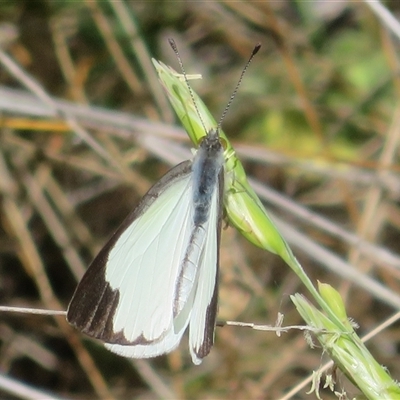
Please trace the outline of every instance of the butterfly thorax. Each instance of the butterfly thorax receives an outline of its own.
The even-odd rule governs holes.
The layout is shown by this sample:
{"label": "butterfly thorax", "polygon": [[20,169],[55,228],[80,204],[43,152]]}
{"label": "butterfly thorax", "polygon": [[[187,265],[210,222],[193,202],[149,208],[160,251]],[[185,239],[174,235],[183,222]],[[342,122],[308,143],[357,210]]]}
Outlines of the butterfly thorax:
{"label": "butterfly thorax", "polygon": [[195,206],[194,221],[195,225],[201,225],[207,220],[212,196],[217,185],[217,180],[224,162],[223,154],[224,150],[219,138],[218,131],[213,129],[207,135],[202,141],[194,158],[192,167],[193,177],[193,201]]}

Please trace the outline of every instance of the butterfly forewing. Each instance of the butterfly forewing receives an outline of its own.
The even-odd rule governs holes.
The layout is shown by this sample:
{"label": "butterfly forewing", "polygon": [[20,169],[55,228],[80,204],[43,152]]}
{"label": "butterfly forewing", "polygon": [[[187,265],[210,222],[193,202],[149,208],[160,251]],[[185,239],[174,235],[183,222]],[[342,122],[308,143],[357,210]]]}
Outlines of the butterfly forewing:
{"label": "butterfly forewing", "polygon": [[173,325],[173,296],[182,255],[186,246],[193,228],[191,198],[191,162],[184,162],[171,170],[146,194],[136,209],[130,214],[93,261],[78,286],[68,309],[67,319],[72,324],[85,333],[111,344],[122,345],[122,350],[118,352],[118,345],[113,350],[121,354],[125,348],[134,345],[142,357],[146,357],[138,345],[149,346],[153,341],[159,355],[176,347],[188,323],[188,315],[180,332],[175,332]]}

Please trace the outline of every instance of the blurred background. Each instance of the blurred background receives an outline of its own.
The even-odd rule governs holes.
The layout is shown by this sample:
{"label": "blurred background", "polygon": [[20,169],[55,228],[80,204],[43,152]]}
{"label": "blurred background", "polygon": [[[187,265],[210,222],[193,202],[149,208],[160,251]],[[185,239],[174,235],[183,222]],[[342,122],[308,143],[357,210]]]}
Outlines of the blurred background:
{"label": "blurred background", "polygon": [[[201,73],[204,78],[191,83],[218,121],[256,42],[263,45],[252,63],[222,126],[234,145],[252,183],[313,282],[321,281],[333,285],[345,298],[348,315],[358,323],[360,336],[383,324],[400,308],[400,214],[399,201],[400,187],[398,146],[400,129],[399,36],[390,31],[390,20],[400,14],[400,4],[387,1],[388,13],[383,18],[368,2],[290,1],[218,1],[196,2],[146,1],[1,1],[0,8],[0,305],[65,310],[79,279],[96,253],[148,189],[171,167],[171,156],[179,161],[189,157],[191,145],[170,107],[151,63],[153,57],[178,70],[178,62],[166,39],[174,37],[188,74]],[[110,353],[102,345],[71,329],[62,317],[0,313],[0,398],[9,398],[137,398],[246,399],[311,398],[309,376],[328,360],[318,345],[311,350],[301,331],[291,331],[278,338],[274,333],[229,326],[216,329],[216,345],[198,368],[191,363],[186,338],[171,355],[150,360],[127,360]],[[222,231],[219,321],[233,320],[274,326],[278,312],[285,314],[284,325],[303,323],[288,296],[297,292],[309,295],[297,277],[278,257],[254,247],[229,226]],[[400,377],[399,349],[400,325],[396,321],[369,340],[368,347],[379,363],[386,365],[394,379]],[[339,371],[335,371],[337,392],[345,391],[350,399],[360,393]],[[323,399],[337,398],[330,391],[320,386]]]}

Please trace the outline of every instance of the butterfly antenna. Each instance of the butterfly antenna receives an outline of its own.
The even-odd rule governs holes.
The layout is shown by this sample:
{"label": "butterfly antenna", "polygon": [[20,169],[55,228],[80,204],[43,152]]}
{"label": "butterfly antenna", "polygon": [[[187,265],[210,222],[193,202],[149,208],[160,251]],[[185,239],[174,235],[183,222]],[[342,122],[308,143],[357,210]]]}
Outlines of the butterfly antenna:
{"label": "butterfly antenna", "polygon": [[[235,97],[242,82],[244,76],[252,60],[262,46],[259,42],[254,48],[245,66],[242,71],[237,84],[222,114],[217,126],[217,131],[219,131],[222,123]],[[198,107],[194,97],[193,91],[189,83],[186,72],[184,68],[183,63],[176,45],[175,41],[170,37],[168,40],[171,47],[175,53],[178,60],[179,64],[190,94],[192,100],[195,108],[206,133],[207,131],[205,125],[202,118]]]}
{"label": "butterfly antenna", "polygon": [[207,133],[207,129],[206,128],[198,107],[194,97],[193,91],[189,83],[186,72],[184,68],[182,60],[175,42],[173,38],[168,38],[169,43],[175,54],[178,60],[180,67],[182,73],[186,84],[188,88],[191,98],[195,108],[200,120],[205,132]]}
{"label": "butterfly antenna", "polygon": [[250,64],[254,57],[260,49],[261,47],[261,43],[258,43],[254,48],[245,66],[242,71],[237,84],[222,114],[217,126],[217,130],[220,130],[221,126],[222,123],[235,97],[242,82],[244,75],[246,72]]}

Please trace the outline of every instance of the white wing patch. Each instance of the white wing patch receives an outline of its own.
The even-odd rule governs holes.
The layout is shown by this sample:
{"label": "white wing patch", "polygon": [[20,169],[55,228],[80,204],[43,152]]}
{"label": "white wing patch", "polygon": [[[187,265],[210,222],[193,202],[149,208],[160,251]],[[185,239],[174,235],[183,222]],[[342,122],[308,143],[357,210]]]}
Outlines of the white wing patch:
{"label": "white wing patch", "polygon": [[150,344],[129,346],[130,345],[123,345],[111,344],[105,343],[105,347],[109,350],[115,353],[125,357],[138,358],[149,358],[164,354],[169,352],[173,350],[178,346],[185,331],[187,324],[182,330],[176,334],[172,331],[169,331],[159,342],[155,342]]}
{"label": "white wing patch", "polygon": [[118,239],[108,256],[105,279],[113,290],[118,290],[120,294],[118,305],[115,310],[113,321],[113,331],[122,333],[128,341],[133,342],[139,339],[144,344],[130,345],[106,344],[107,348],[121,355],[129,357],[150,357],[168,352],[177,346],[188,324],[190,313],[180,325],[179,330],[175,333],[173,319],[173,304],[175,287],[183,254],[185,253],[193,226],[192,184],[191,175],[189,174],[165,190],[144,213],[127,228]]}

